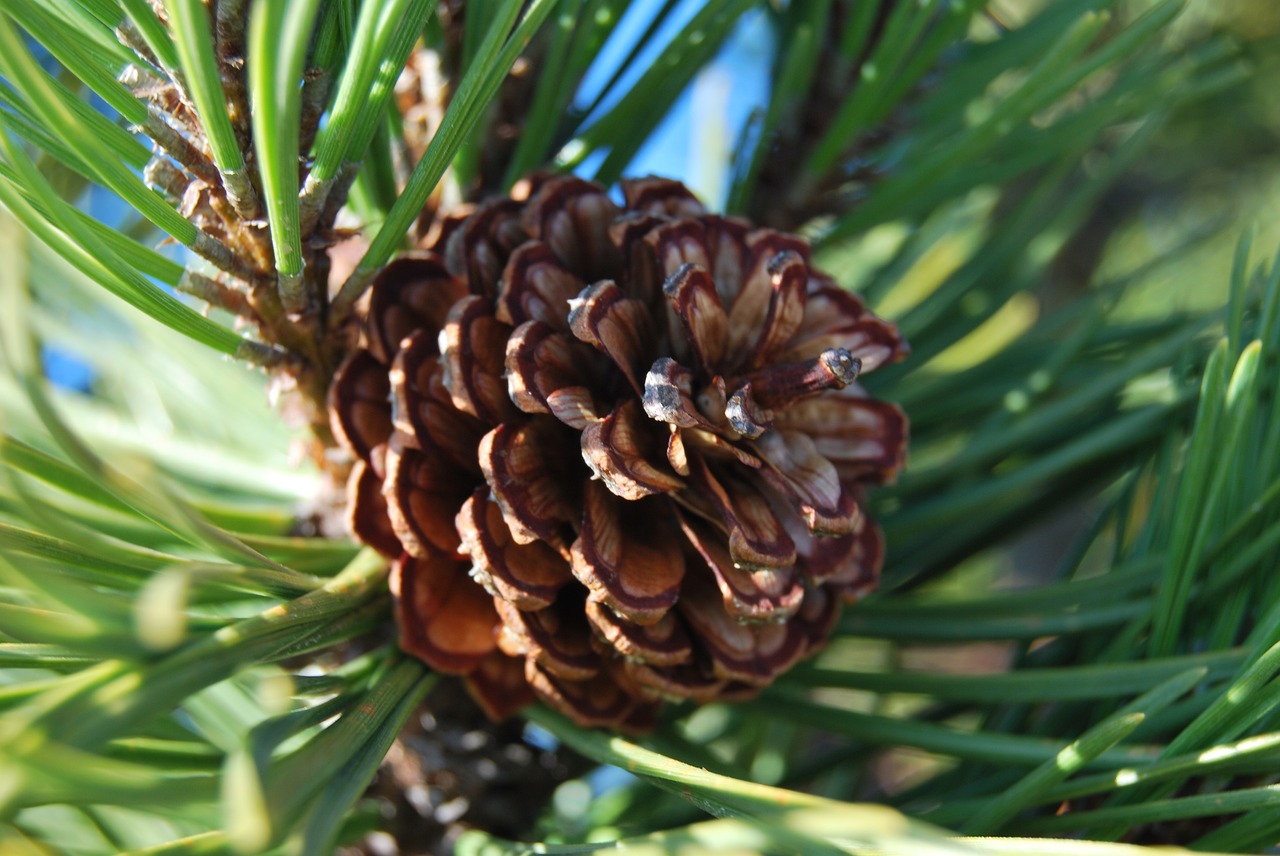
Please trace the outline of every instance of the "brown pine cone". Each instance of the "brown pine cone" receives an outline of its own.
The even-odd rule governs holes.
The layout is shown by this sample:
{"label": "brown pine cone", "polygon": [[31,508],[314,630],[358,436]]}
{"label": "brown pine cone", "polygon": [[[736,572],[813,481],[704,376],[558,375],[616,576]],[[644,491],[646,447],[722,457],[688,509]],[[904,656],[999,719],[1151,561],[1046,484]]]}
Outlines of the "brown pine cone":
{"label": "brown pine cone", "polygon": [[809,264],[809,247],[797,237],[707,213],[681,183],[653,178],[624,182],[622,209],[600,188],[574,177],[526,182],[521,191],[448,220],[429,247],[388,264],[371,287],[364,347],[345,360],[329,391],[333,431],[357,459],[349,484],[351,530],[395,562],[392,578],[402,647],[442,672],[461,674],[488,714],[501,719],[537,695],[583,725],[644,728],[663,698],[706,700],[749,695],[825,643],[842,601],[874,588],[884,551],[879,531],[862,510],[862,486],[891,480],[904,459],[908,423],[897,406],[868,398],[854,378],[908,352],[897,331]]}

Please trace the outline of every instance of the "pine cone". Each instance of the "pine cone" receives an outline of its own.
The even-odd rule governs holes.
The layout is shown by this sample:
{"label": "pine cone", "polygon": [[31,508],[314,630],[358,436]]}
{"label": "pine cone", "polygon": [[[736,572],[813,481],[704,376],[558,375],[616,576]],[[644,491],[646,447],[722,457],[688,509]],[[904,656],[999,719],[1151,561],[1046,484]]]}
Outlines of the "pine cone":
{"label": "pine cone", "polygon": [[333,431],[357,459],[349,484],[350,524],[357,537],[395,560],[392,576],[401,646],[442,672],[460,674],[488,714],[501,719],[537,695],[581,724],[638,729],[651,723],[661,700],[746,697],[825,643],[841,602],[874,588],[884,550],[878,528],[863,514],[862,486],[892,479],[905,454],[907,422],[898,407],[868,398],[854,378],[907,353],[897,331],[811,266],[803,239],[707,213],[681,183],[652,178],[623,183],[624,209],[592,183],[561,176],[527,183],[512,196],[449,219],[427,248],[396,260],[379,273],[370,293],[364,347],[344,361],[329,392]]}

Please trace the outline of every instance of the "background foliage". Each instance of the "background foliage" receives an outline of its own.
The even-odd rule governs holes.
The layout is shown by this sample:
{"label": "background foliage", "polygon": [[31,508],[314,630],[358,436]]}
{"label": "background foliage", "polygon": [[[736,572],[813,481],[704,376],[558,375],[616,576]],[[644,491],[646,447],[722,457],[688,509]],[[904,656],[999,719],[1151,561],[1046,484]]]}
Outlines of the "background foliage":
{"label": "background foliage", "polygon": [[[1256,851],[1280,841],[1280,583],[1272,572],[1280,538],[1280,263],[1266,259],[1274,245],[1276,13],[1264,4],[1156,2],[668,2],[471,0],[463,18],[421,0],[251,3],[241,92],[220,79],[209,30],[234,3],[125,0],[10,0],[0,8],[0,201],[3,373],[0,385],[0,843],[18,853],[329,853],[380,827],[384,805],[365,789],[437,680],[390,645],[386,566],[353,543],[314,532],[328,481],[306,456],[306,385],[324,383],[326,327],[398,249],[419,211],[502,190],[533,168],[574,169],[608,184],[627,172],[678,101],[748,29],[771,41],[767,92],[739,133],[726,121],[701,127],[694,175],[732,211],[805,232],[821,266],[902,326],[915,356],[871,378],[875,395],[899,402],[912,417],[912,462],[898,484],[873,498],[890,547],[882,592],[847,610],[831,648],[748,704],[671,710],[662,730],[638,743],[579,729],[544,709],[528,709],[529,736],[588,758],[520,838],[554,854],[620,846],[656,852],[1120,853],[1167,841],[1209,851]],[[202,145],[206,185],[226,192],[225,230],[211,234],[186,197],[159,194],[151,142]],[[393,87],[407,60],[437,50],[448,106],[422,130]],[[367,239],[349,277],[319,278],[334,240],[358,233]],[[187,127],[130,82],[130,65],[182,94]],[[526,851],[482,827],[458,842],[468,853]],[[80,382],[49,386],[49,363],[72,360]]]}

